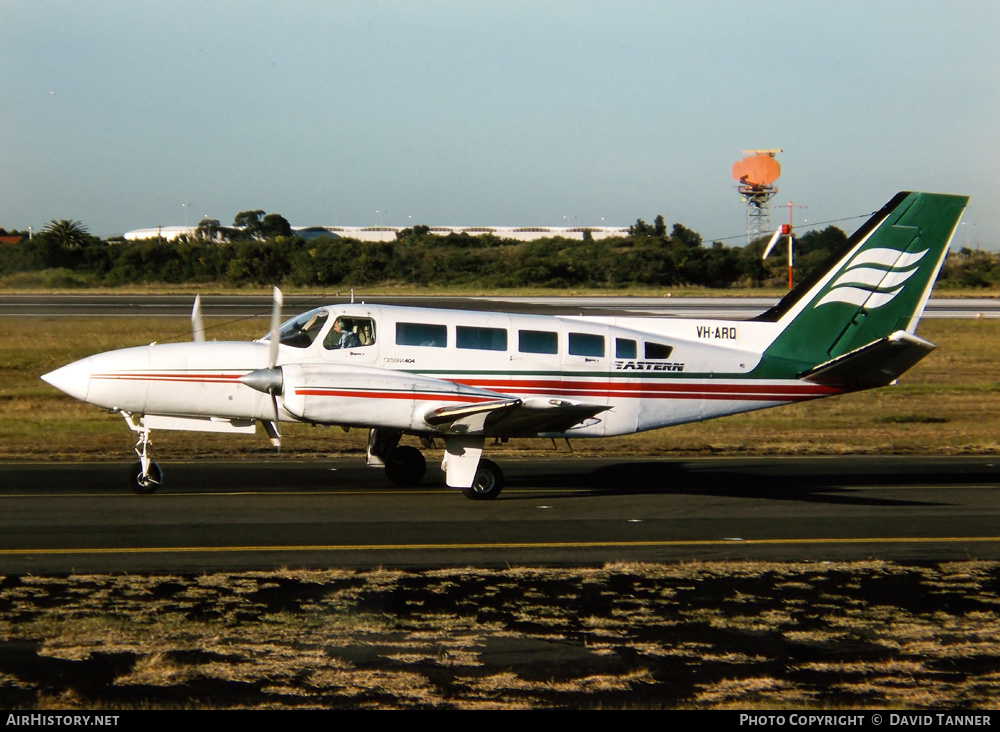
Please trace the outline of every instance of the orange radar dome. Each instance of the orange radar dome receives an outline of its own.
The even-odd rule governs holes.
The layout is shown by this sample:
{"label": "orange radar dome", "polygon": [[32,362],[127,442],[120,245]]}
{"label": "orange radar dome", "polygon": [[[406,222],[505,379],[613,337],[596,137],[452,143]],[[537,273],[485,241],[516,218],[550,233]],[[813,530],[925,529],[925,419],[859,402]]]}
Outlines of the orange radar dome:
{"label": "orange radar dome", "polygon": [[774,156],[757,154],[748,156],[737,162],[732,167],[732,177],[745,185],[755,188],[761,188],[771,185],[780,175],[780,166]]}

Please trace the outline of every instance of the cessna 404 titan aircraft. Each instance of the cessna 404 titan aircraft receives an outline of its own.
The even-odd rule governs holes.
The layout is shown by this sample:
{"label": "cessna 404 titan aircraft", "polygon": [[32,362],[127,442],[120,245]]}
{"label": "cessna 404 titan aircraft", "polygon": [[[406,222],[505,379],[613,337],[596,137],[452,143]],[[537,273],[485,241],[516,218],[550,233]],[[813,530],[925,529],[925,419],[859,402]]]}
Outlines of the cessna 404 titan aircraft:
{"label": "cessna 404 titan aircraft", "polygon": [[252,433],[259,421],[277,445],[280,422],[297,422],[369,429],[368,465],[382,466],[395,484],[412,485],[422,480],[427,465],[419,449],[398,444],[403,434],[443,439],[446,483],[474,499],[493,499],[500,493],[504,477],[495,463],[481,457],[486,438],[531,437],[602,437],[626,434],[887,385],[935,348],[914,333],[968,198],[963,196],[902,192],[868,220],[840,250],[770,310],[750,320],[528,315],[352,304],[319,307],[280,324],[281,297],[277,290],[270,334],[255,342],[203,342],[195,320],[195,342],[151,345],[95,354],[47,374],[41,378],[73,397],[122,415],[138,437],[131,487],[140,494],[155,491],[163,474],[149,454],[150,432],[157,429]]}

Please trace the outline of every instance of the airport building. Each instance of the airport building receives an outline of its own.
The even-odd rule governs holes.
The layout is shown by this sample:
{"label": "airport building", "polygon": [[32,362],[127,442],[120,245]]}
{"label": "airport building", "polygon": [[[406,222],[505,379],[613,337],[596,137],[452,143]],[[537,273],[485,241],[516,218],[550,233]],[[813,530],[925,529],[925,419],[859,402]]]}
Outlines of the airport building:
{"label": "airport building", "polygon": [[[453,234],[467,234],[475,236],[490,234],[499,238],[523,241],[557,237],[582,240],[588,230],[594,240],[612,237],[623,237],[628,235],[628,229],[617,227],[558,227],[452,226],[429,226],[430,233],[441,236]],[[338,226],[314,226],[310,227],[292,227],[293,233],[307,240],[323,237],[347,238],[370,242],[395,241],[398,233],[405,227],[381,226],[360,227]],[[162,239],[172,241],[183,235],[196,237],[196,226],[163,226],[161,227],[131,230],[123,235],[126,240]]]}

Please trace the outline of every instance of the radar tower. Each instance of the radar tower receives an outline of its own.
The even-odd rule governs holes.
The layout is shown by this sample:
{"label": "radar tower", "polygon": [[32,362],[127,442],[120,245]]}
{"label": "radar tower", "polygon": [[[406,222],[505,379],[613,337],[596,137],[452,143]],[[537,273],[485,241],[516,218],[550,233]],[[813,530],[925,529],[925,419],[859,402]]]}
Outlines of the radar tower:
{"label": "radar tower", "polygon": [[739,182],[738,191],[746,203],[747,209],[747,244],[771,230],[770,219],[769,202],[779,190],[773,183],[780,175],[780,166],[775,157],[782,149],[765,149],[763,150],[743,150],[745,157],[732,165],[732,177]]}

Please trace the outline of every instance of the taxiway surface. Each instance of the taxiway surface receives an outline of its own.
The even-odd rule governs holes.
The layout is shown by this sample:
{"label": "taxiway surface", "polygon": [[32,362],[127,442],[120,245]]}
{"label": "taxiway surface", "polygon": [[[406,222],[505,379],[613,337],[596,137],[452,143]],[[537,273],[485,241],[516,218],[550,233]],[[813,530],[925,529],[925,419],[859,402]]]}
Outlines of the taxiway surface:
{"label": "taxiway surface", "polygon": [[381,473],[349,460],[298,463],[286,458],[262,462],[165,464],[166,485],[154,496],[131,495],[126,486],[126,464],[6,464],[0,467],[0,573],[127,572],[160,571],[191,572],[307,567],[334,568],[541,565],[585,565],[619,561],[757,560],[793,561],[884,559],[898,561],[1000,559],[1000,461],[986,457],[958,458],[870,457],[643,459],[616,460],[567,458],[503,461],[508,485],[497,501],[471,501],[442,485],[440,471],[430,470],[425,487],[404,490],[390,487]]}
{"label": "taxiway surface", "polygon": [[[586,297],[516,297],[374,296],[357,296],[357,300],[387,305],[508,312],[577,315],[622,315],[735,319],[751,319],[778,303],[778,298],[758,297],[641,297],[590,296]],[[72,294],[38,295],[0,294],[0,317],[190,317],[194,295]],[[203,295],[202,308],[205,317],[238,319],[255,317],[268,318],[271,310],[271,297],[256,295]],[[923,315],[927,318],[1000,317],[1000,298],[931,298]],[[350,302],[350,293],[332,292],[325,295],[285,295],[285,314],[298,313],[321,305]]]}

